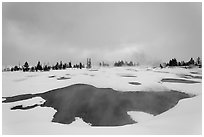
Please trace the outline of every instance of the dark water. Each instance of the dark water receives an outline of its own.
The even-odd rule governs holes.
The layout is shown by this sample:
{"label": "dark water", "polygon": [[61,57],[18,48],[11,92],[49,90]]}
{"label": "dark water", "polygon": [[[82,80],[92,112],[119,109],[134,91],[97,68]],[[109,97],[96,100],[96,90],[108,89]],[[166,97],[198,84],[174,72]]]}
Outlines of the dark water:
{"label": "dark water", "polygon": [[57,76],[51,75],[53,76],[49,76],[48,78],[53,78]]}
{"label": "dark water", "polygon": [[[52,121],[57,123],[68,124],[72,123],[75,119],[75,117],[79,117],[83,119],[87,123],[91,123],[92,126],[119,126],[136,123],[127,113],[127,111],[140,111],[155,115],[160,114],[168,110],[176,105],[180,99],[188,98],[193,96],[180,92],[172,90],[171,91],[155,92],[136,91],[134,92],[126,91],[128,92],[121,92],[114,90],[110,88],[97,88],[93,86],[84,84],[76,84],[62,88],[51,90],[44,93],[34,94],[27,94],[10,97],[5,97],[6,100],[3,101],[3,103],[7,103],[12,102],[29,99],[35,97],[41,97],[46,100],[43,104],[39,106],[44,107],[52,107],[57,111],[54,115]],[[21,105],[13,107],[12,110],[21,109],[31,109],[40,105],[36,104],[32,106],[22,107]]]}
{"label": "dark water", "polygon": [[61,80],[72,79],[69,77],[61,77],[57,78],[57,80]]}
{"label": "dark water", "polygon": [[171,78],[165,78],[160,81],[165,82],[177,83],[181,83],[192,84],[199,83],[201,82],[190,80],[181,79]]}
{"label": "dark water", "polygon": [[122,77],[138,77],[134,75],[132,75],[126,74],[128,75],[125,74],[123,75],[119,75]]}
{"label": "dark water", "polygon": [[129,84],[136,85],[141,85],[141,83],[137,82],[129,82]]}
{"label": "dark water", "polygon": [[192,74],[201,74],[202,76],[202,73],[198,72],[189,72]]}
{"label": "dark water", "polygon": [[191,79],[202,79],[202,76],[198,76],[188,75],[183,74],[185,75],[178,75],[182,78]]}

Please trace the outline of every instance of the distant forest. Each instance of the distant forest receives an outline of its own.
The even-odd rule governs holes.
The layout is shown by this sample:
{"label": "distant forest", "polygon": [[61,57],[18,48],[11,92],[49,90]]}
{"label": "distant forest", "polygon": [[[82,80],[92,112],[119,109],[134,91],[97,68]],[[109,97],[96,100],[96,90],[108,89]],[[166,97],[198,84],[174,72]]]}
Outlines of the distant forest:
{"label": "distant forest", "polygon": [[40,62],[39,60],[36,66],[29,66],[29,63],[26,61],[23,66],[19,66],[21,65],[17,66],[17,65],[13,67],[9,68],[5,68],[4,71],[24,71],[24,72],[28,71],[32,72],[37,71],[50,71],[51,69],[54,70],[60,70],[70,68],[77,68],[81,69],[85,67],[85,65],[80,62],[79,64],[72,65],[72,63],[71,62],[67,63],[63,63],[61,60],[59,64],[57,61],[56,65],[51,65],[53,66],[48,65],[44,65],[44,67]]}
{"label": "distant forest", "polygon": [[[4,68],[3,71],[21,71],[26,72],[31,71],[29,72],[42,71],[59,70],[61,70],[69,68],[75,68],[80,69],[85,68],[85,65],[80,62],[79,64],[72,65],[72,63],[71,62],[67,63],[63,63],[62,61],[58,62],[54,65],[50,66],[51,65],[42,65],[40,61],[39,60],[36,66],[30,66],[28,62],[27,61],[23,64],[25,65],[19,66],[21,65],[17,66],[18,65],[8,68]],[[159,68],[169,67],[182,66],[186,67],[193,66],[198,66],[200,69],[202,66],[202,62],[200,57],[199,57],[195,60],[192,58],[190,58],[190,60],[186,62],[184,61],[177,61],[176,57],[170,60],[166,63],[160,64]],[[114,62],[113,66],[115,67],[130,66],[139,66],[139,63],[136,63],[136,64],[131,61],[130,62],[121,60],[119,61]],[[108,67],[109,65],[108,63],[100,62],[99,65],[101,67]],[[86,68],[91,68],[91,59],[87,59],[87,63]]]}
{"label": "distant forest", "polygon": [[196,57],[198,58],[195,60],[192,58],[190,58],[190,60],[186,62],[184,61],[180,61],[180,62],[176,60],[178,59],[174,58],[169,61],[169,62],[162,64],[160,64],[160,66],[161,68],[169,66],[169,67],[176,66],[199,66],[201,69],[202,65],[202,62],[200,57]]}

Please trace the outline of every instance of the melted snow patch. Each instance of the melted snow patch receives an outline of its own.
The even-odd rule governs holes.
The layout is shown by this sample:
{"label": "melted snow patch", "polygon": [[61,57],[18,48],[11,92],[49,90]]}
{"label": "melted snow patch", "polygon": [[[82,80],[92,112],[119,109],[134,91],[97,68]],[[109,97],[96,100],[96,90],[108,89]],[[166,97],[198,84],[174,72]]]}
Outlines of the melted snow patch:
{"label": "melted snow patch", "polygon": [[130,115],[130,116],[133,120],[137,122],[141,122],[149,120],[153,118],[154,116],[154,115],[143,112],[135,111],[128,111],[127,114]]}

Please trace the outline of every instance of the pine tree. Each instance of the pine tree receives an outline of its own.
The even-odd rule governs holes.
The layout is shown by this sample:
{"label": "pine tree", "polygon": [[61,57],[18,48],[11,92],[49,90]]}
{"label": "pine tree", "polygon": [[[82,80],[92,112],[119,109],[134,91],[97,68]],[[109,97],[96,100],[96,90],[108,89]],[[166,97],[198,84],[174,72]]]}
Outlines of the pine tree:
{"label": "pine tree", "polygon": [[23,64],[23,71],[29,71],[29,66],[28,62],[25,62],[24,66]]}
{"label": "pine tree", "polygon": [[55,66],[55,70],[58,70],[59,68],[59,63],[57,61],[57,64]]}
{"label": "pine tree", "polygon": [[59,69],[62,69],[63,67],[62,61],[60,61]]}
{"label": "pine tree", "polygon": [[201,65],[201,60],[199,56],[196,61],[197,66],[198,65]]}
{"label": "pine tree", "polygon": [[188,65],[194,65],[194,61],[192,57],[188,63]]}
{"label": "pine tree", "polygon": [[40,62],[39,60],[36,67],[36,71],[40,70],[41,72],[43,70],[42,65],[41,66]]}
{"label": "pine tree", "polygon": [[69,64],[68,68],[72,68],[72,65],[70,61]]}
{"label": "pine tree", "polygon": [[82,69],[82,63],[80,61],[79,68]]}

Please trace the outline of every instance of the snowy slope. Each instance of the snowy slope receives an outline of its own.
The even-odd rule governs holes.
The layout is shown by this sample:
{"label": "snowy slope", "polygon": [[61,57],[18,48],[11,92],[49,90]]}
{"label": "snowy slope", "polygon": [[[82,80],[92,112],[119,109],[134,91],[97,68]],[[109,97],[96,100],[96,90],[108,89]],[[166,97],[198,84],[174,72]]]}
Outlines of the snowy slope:
{"label": "snowy slope", "polygon": [[[3,119],[3,134],[201,134],[201,121],[202,113],[201,109],[202,99],[202,83],[191,84],[179,83],[173,83],[161,82],[161,78],[179,78],[179,74],[196,75],[202,75],[202,70],[197,68],[192,69],[172,68],[159,69],[132,67],[118,67],[114,68],[97,68],[92,71],[85,69],[73,69],[61,70],[46,72],[2,72],[2,96],[5,97],[23,94],[36,93],[42,93],[49,90],[67,86],[78,83],[89,84],[98,87],[106,87],[121,91],[121,92],[128,91],[167,91],[172,89],[196,95],[195,97],[182,100],[173,108],[159,115],[155,116],[146,113],[136,112],[127,112],[135,120],[139,122],[136,124],[117,127],[92,127],[79,118],[76,118],[76,121],[69,125],[65,125],[51,122],[53,115],[57,111],[51,108],[37,107],[27,110],[10,110],[11,107],[22,104],[25,106],[36,103],[41,104],[44,100],[41,98],[35,98],[28,100],[11,103],[3,103],[2,107]],[[132,85],[128,82],[138,82],[142,85]],[[192,80],[202,82],[202,79],[190,79]],[[71,79],[66,79],[58,80],[62,77]],[[198,72],[198,74],[193,74],[189,72]]]}

